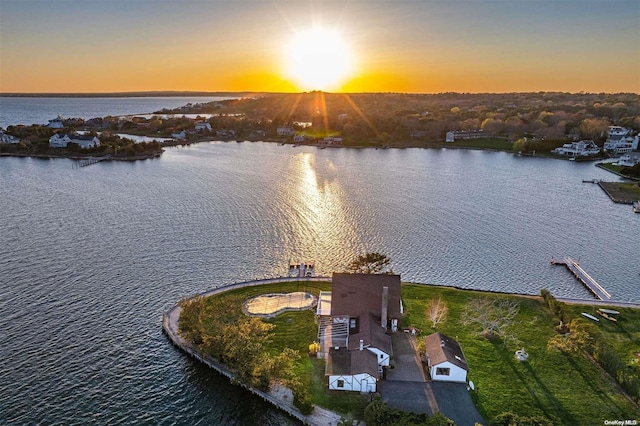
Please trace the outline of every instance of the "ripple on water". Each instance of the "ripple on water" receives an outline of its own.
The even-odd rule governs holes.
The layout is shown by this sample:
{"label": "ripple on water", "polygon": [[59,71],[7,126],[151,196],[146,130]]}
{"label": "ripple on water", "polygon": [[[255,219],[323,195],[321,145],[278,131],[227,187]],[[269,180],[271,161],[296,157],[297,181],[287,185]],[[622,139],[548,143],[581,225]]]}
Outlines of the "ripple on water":
{"label": "ripple on water", "polygon": [[596,185],[582,185],[581,179],[612,178],[600,169],[565,162],[513,157],[507,154],[437,150],[322,150],[300,147],[293,152],[275,144],[235,144],[213,143],[168,150],[160,160],[129,164],[103,163],[74,171],[69,160],[1,159],[0,182],[3,192],[0,244],[4,249],[0,262],[0,339],[3,361],[0,365],[0,423],[105,424],[285,424],[294,422],[172,347],[161,333],[161,314],[180,298],[236,281],[283,275],[289,260],[314,260],[319,276],[342,269],[355,254],[376,250],[391,256],[394,268],[405,280],[480,289],[535,294],[544,286],[558,296],[591,297],[564,268],[548,265],[550,256],[579,256],[584,267],[617,298],[640,302],[639,267],[632,254],[640,237],[639,217],[626,206],[613,205]]}

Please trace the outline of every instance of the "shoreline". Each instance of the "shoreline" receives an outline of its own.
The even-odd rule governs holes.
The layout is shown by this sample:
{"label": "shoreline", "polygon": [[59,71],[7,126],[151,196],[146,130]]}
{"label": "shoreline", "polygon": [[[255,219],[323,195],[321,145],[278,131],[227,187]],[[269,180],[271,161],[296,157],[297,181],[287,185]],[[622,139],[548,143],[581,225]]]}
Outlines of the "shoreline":
{"label": "shoreline", "polygon": [[[268,391],[268,393],[236,381],[233,373],[223,364],[211,357],[200,354],[192,344],[181,337],[178,333],[178,325],[181,309],[177,303],[162,315],[162,330],[174,346],[228,378],[232,383],[237,384],[306,425],[317,426],[335,426],[341,419],[340,415],[315,405],[313,413],[306,416],[293,406],[291,394],[284,387],[276,386]],[[276,278],[245,281],[225,285],[182,299],[187,300],[199,297],[208,297],[241,288],[288,282],[332,282],[332,277],[281,277]],[[559,301],[575,305],[598,306],[610,306],[640,309],[640,303],[619,301],[605,301],[594,299],[562,298],[555,298]],[[402,282],[402,284],[438,287],[466,291],[542,299],[540,295],[502,292],[498,291],[470,289],[454,286],[409,282]]]}
{"label": "shoreline", "polygon": [[[211,357],[200,354],[192,344],[181,337],[178,333],[178,324],[181,311],[181,307],[176,304],[167,312],[163,314],[162,326],[164,334],[168,337],[172,344],[194,358],[205,364],[229,379],[233,383],[238,385],[306,425],[317,426],[335,426],[341,420],[341,416],[323,408],[314,405],[313,413],[309,415],[302,414],[293,404],[293,399],[284,387],[277,386],[267,392],[262,391],[237,381],[234,374],[223,364]],[[283,277],[279,278],[248,281],[226,285],[186,298],[188,300],[197,297],[207,297],[240,288],[291,281],[295,282],[302,281],[308,282],[312,281],[331,282],[331,277]]]}
{"label": "shoreline", "polygon": [[[371,149],[378,150],[401,149],[444,149],[510,153],[515,156],[568,161],[568,157],[556,156],[541,154],[517,152],[508,149],[492,147],[455,145],[445,142],[432,142],[420,145],[410,144],[405,144],[377,146],[368,144],[358,145],[338,145],[318,143],[298,142],[293,142],[288,139],[244,139],[222,138],[213,138],[209,135],[202,135],[188,140],[171,139],[160,143],[161,148],[180,146],[188,146],[195,144],[211,142],[236,143],[248,142],[252,143],[259,142],[272,144],[276,143],[281,146],[300,147],[314,147],[320,149]],[[95,157],[90,155],[84,156],[75,154],[73,155],[39,154],[32,154],[21,152],[1,152],[0,157],[11,157],[52,158],[66,158],[76,160],[89,159]],[[161,157],[162,152],[146,155],[140,155],[133,157],[120,157],[112,159],[119,161],[134,161]],[[604,156],[595,158],[589,158],[578,160],[582,162],[592,162],[605,160]],[[605,168],[596,163],[595,165],[604,170],[609,171],[627,179],[636,180]],[[135,134],[139,136],[152,138],[157,135]]]}

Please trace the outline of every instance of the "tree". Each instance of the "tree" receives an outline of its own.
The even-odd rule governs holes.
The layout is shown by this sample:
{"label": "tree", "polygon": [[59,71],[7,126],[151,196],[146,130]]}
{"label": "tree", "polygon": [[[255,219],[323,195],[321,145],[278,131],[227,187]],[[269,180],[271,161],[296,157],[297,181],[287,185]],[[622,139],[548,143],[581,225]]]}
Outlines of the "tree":
{"label": "tree", "polygon": [[430,300],[425,312],[426,316],[432,323],[432,328],[435,328],[437,324],[443,322],[446,318],[448,312],[448,308],[446,304],[441,297],[437,297],[439,298]]}
{"label": "tree", "polygon": [[179,334],[187,340],[198,345],[202,343],[202,332],[199,320],[200,314],[204,307],[204,299],[201,297],[197,297],[192,299],[183,299],[178,304],[181,308],[179,327]]}
{"label": "tree", "polygon": [[585,138],[596,140],[604,135],[610,123],[607,119],[597,118],[586,118],[580,123],[579,128],[581,135]]}
{"label": "tree", "polygon": [[515,322],[515,318],[519,311],[520,304],[518,301],[504,298],[497,299],[477,298],[467,304],[462,315],[464,325],[475,324],[482,326],[482,335],[488,338],[495,337],[502,339],[505,346],[508,340],[517,342],[517,338],[508,333],[510,327]]}
{"label": "tree", "polygon": [[389,267],[391,260],[387,256],[377,252],[371,252],[358,257],[348,265],[347,270],[352,273],[379,274],[391,274],[394,272]]}
{"label": "tree", "polygon": [[594,335],[591,325],[578,318],[574,318],[569,325],[569,333],[557,335],[549,339],[547,345],[547,349],[552,350],[553,348],[562,352],[575,353],[584,350],[591,353],[594,349],[596,341]]}
{"label": "tree", "polygon": [[502,120],[494,118],[487,118],[482,122],[481,126],[484,131],[490,136],[494,136],[498,134],[502,131],[504,127],[504,123]]}
{"label": "tree", "polygon": [[514,152],[520,152],[525,151],[527,142],[525,138],[521,138],[519,139],[513,143],[512,147]]}

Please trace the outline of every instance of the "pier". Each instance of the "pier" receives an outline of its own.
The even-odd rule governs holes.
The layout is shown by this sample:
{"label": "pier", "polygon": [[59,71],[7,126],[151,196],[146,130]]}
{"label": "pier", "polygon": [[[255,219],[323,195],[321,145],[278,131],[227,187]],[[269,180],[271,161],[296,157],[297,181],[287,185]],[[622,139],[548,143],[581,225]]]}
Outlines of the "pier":
{"label": "pier", "polygon": [[78,164],[79,167],[85,167],[108,159],[112,156],[108,155],[107,156],[97,157],[93,157],[83,160],[81,160]]}
{"label": "pier", "polygon": [[551,259],[551,264],[556,265],[565,265],[568,270],[580,281],[584,284],[585,287],[595,295],[595,297],[606,302],[611,299],[611,295],[579,265],[579,262],[574,260],[569,257],[566,257],[562,260]]}

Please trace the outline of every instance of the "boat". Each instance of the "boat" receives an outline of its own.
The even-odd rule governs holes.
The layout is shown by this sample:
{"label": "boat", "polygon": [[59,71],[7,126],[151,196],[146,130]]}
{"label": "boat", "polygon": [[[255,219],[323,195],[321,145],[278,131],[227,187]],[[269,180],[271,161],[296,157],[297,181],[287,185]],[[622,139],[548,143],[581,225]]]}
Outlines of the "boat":
{"label": "boat", "polygon": [[640,213],[640,200],[633,203],[633,211],[636,213]]}
{"label": "boat", "polygon": [[606,309],[604,308],[600,308],[599,310],[605,313],[613,315],[617,315],[621,313],[620,312],[615,310]]}
{"label": "boat", "polygon": [[611,316],[604,312],[603,311],[602,309],[598,309],[596,312],[596,313],[604,318],[609,320],[613,322],[617,322],[617,318]]}
{"label": "boat", "polygon": [[587,313],[584,313],[583,311],[582,315],[587,318],[597,322],[599,322],[599,319],[596,317]]}

